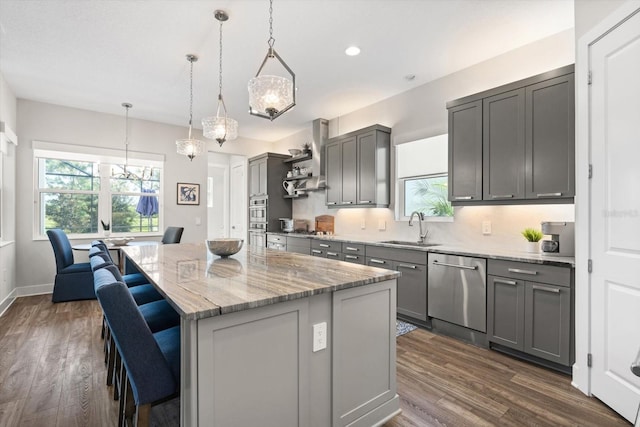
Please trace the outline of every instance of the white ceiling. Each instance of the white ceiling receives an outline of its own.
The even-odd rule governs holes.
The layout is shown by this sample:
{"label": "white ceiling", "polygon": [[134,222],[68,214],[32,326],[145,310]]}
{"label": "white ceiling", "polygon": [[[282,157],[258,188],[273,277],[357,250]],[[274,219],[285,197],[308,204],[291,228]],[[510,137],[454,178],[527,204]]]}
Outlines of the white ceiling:
{"label": "white ceiling", "polygon": [[[247,81],[254,76],[267,50],[268,28],[268,0],[189,1],[185,0],[0,0],[0,70],[17,97],[101,112],[124,115],[121,102],[131,102],[134,106],[130,113],[132,117],[185,126],[188,120],[189,64],[185,58],[186,53],[196,53],[201,59],[194,64],[194,125],[199,129],[201,117],[215,114],[218,86],[218,59],[219,25],[212,15],[215,9],[224,9],[231,17],[224,25],[223,92],[230,116],[239,121],[239,134],[244,137],[270,141],[282,138],[307,127],[309,121],[319,117],[332,119],[531,42],[573,27],[573,0],[274,0],[274,26],[275,48],[297,75],[297,107],[272,122],[248,115]],[[343,50],[353,43],[363,50],[358,57],[347,57]],[[409,83],[402,77],[415,73],[415,79]]]}

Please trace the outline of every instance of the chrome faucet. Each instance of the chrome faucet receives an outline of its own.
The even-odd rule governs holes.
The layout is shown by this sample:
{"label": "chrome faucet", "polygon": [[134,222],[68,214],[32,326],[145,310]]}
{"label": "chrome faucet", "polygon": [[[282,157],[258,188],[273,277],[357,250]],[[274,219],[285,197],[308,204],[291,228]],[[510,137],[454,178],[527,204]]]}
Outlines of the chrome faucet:
{"label": "chrome faucet", "polygon": [[411,214],[409,222],[409,226],[413,226],[413,217],[416,216],[418,217],[419,227],[419,238],[418,243],[422,244],[423,242],[424,244],[428,236],[429,232],[425,224],[424,231],[423,230],[423,224],[424,216],[423,212],[415,211],[411,213]]}

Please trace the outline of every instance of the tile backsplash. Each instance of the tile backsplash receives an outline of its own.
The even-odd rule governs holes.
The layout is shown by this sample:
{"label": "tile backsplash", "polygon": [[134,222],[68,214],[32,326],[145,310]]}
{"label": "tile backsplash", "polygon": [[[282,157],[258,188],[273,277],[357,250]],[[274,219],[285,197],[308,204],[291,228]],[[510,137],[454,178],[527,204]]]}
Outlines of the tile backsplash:
{"label": "tile backsplash", "polygon": [[[453,222],[425,222],[429,232],[429,241],[445,244],[523,251],[525,247],[525,241],[519,232],[528,226],[539,229],[541,221],[575,221],[575,212],[573,204],[555,205],[480,206],[456,207]],[[418,236],[418,226],[409,227],[407,221],[395,221],[393,209],[375,208],[328,209],[325,205],[325,192],[313,192],[307,199],[295,201],[293,205],[293,218],[298,219],[308,219],[312,225],[316,215],[328,214],[335,216],[335,233],[340,236],[358,238],[365,240],[416,240]],[[482,226],[485,221],[491,222],[491,234],[487,235],[482,234]]]}

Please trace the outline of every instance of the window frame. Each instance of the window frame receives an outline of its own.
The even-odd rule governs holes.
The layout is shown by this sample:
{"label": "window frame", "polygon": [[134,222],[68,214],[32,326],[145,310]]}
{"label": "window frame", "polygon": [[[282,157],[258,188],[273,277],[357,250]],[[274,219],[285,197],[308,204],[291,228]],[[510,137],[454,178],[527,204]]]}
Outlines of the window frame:
{"label": "window frame", "polygon": [[[435,142],[439,140],[442,144],[442,138],[447,139],[447,133],[430,137],[404,142],[400,144],[395,144],[395,148],[394,152],[395,156],[395,201],[394,212],[395,220],[408,222],[411,217],[404,215],[405,193],[405,182],[408,180],[423,179],[433,177],[437,177],[448,176],[448,170],[440,171],[431,171],[428,173],[400,177],[399,164],[399,159],[398,152],[401,145],[412,143],[416,143],[424,140],[424,144],[428,144],[430,140]],[[455,214],[455,205],[454,208],[454,216],[425,216],[423,221],[430,222],[454,222]]]}
{"label": "window frame", "polygon": [[[128,194],[121,192],[111,192],[111,165],[124,164],[124,151],[84,146],[34,141],[33,152],[33,200],[34,206],[32,222],[33,232],[33,240],[47,240],[48,238],[44,229],[44,219],[41,195],[47,193],[95,194],[95,191],[77,190],[65,190],[40,188],[40,174],[39,159],[49,159],[90,162],[98,164],[98,174],[100,181],[100,188],[98,192],[98,220],[108,220],[111,225],[112,195],[117,194]],[[164,156],[150,153],[133,153],[130,150],[128,166],[149,166],[160,170],[158,200],[158,230],[151,232],[131,232],[110,234],[117,236],[123,235],[139,237],[161,236],[164,228],[164,175],[165,171]],[[102,228],[98,224],[97,233],[76,233],[68,234],[69,239],[93,239],[106,237]],[[131,195],[139,195],[139,193],[127,193]]]}

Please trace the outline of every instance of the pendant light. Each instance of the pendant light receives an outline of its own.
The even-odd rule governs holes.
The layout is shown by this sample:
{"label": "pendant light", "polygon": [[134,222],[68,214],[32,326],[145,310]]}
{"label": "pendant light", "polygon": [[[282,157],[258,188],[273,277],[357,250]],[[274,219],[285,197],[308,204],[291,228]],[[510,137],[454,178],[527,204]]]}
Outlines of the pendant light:
{"label": "pendant light", "polygon": [[203,153],[205,142],[192,138],[192,127],[193,93],[193,63],[199,59],[196,55],[188,54],[186,57],[190,64],[190,99],[189,122],[189,131],[187,139],[180,139],[176,141],[177,153],[188,157],[192,161],[194,157]]}
{"label": "pendant light", "polygon": [[216,10],[214,13],[215,18],[219,21],[219,89],[218,102],[216,116],[207,117],[202,120],[203,134],[206,138],[215,139],[221,147],[225,141],[237,139],[238,125],[237,121],[227,116],[227,109],[222,94],[222,24],[229,19],[228,15],[223,10]]}
{"label": "pendant light", "polygon": [[[270,36],[268,40],[269,47],[266,55],[255,77],[250,80],[248,84],[250,111],[251,115],[266,118],[272,121],[296,105],[295,83],[295,75],[289,67],[278,54],[274,48],[275,39],[273,37],[273,0],[270,0],[269,17],[269,30]],[[273,60],[277,60],[290,76],[291,78],[273,75],[260,75],[268,60]]]}
{"label": "pendant light", "polygon": [[[117,174],[112,172],[112,177],[117,179],[140,180],[148,179],[144,176],[142,178],[133,172],[130,171],[128,167],[128,157],[129,135],[129,122],[128,115],[129,109],[133,107],[131,103],[127,103],[125,102],[120,105],[125,108],[125,161],[123,167],[123,171]],[[146,171],[146,167],[143,173],[143,176]]]}

